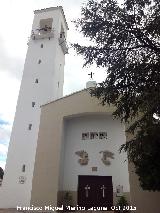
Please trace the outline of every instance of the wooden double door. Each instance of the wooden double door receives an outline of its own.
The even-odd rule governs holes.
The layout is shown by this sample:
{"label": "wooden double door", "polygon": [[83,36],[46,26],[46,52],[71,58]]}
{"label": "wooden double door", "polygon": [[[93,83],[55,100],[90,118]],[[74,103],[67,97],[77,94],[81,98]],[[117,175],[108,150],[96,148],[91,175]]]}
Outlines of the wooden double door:
{"label": "wooden double door", "polygon": [[113,203],[113,194],[112,177],[110,176],[91,176],[81,175],[79,176],[78,177],[78,205],[82,207],[88,208],[95,207],[107,207],[109,210]]}

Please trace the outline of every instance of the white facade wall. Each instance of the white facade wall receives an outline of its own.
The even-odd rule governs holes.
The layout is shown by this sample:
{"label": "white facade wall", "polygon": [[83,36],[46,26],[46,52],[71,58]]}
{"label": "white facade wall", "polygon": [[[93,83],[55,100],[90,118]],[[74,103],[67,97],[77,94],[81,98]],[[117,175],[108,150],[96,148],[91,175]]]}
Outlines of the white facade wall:
{"label": "white facade wall", "polygon": [[[78,181],[78,175],[91,175],[108,176],[112,176],[113,187],[114,193],[116,190],[116,186],[122,185],[125,193],[130,191],[129,181],[128,166],[127,157],[126,153],[119,154],[119,149],[121,145],[126,142],[124,128],[121,123],[117,120],[113,120],[109,114],[108,116],[102,115],[101,116],[95,115],[91,116],[85,116],[77,118],[73,118],[65,121],[64,146],[62,157],[64,156],[63,167],[61,170],[61,175],[64,177],[60,184],[60,191],[77,191]],[[96,139],[82,140],[82,133],[89,132],[104,132],[108,132],[108,139]],[[108,166],[104,165],[101,160],[102,156],[99,152],[106,150],[110,151],[114,153],[114,159],[110,159],[112,165]],[[74,153],[81,150],[84,150],[88,153],[89,157],[88,165],[81,166],[78,162],[79,156]],[[92,167],[97,167],[97,172],[92,172]]]}
{"label": "white facade wall", "polygon": [[[36,32],[37,29],[40,28],[39,24],[41,19],[53,18],[52,28],[54,29],[54,38],[47,38],[34,40],[31,38],[28,44],[29,45],[26,57],[21,85],[12,132],[11,136],[4,177],[1,189],[0,190],[0,208],[9,208],[18,206],[29,206],[30,204],[32,185],[32,179],[33,173],[39,126],[40,118],[40,105],[44,104],[60,97],[62,97],[63,93],[64,66],[65,62],[65,57],[58,40],[60,36],[61,26],[62,24],[66,34],[67,29],[66,24],[64,21],[64,17],[62,13],[62,8],[51,8],[46,10],[35,12],[35,15],[32,30]],[[24,184],[19,184],[19,177],[22,176],[26,179]],[[22,172],[22,167],[24,164],[26,168],[26,172]],[[33,124],[31,130],[28,130],[29,124]],[[35,102],[35,106],[32,108],[32,102]],[[34,83],[36,79],[38,79],[38,83]],[[43,44],[43,48],[41,48],[41,44]],[[40,64],[37,63],[41,60]]]}

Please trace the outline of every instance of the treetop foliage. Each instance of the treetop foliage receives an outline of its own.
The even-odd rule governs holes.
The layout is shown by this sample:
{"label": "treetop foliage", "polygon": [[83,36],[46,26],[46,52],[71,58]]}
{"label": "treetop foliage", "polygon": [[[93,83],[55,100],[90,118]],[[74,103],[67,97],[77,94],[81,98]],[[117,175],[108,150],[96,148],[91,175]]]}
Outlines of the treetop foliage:
{"label": "treetop foliage", "polygon": [[[146,189],[153,190],[160,190],[160,183],[157,185],[153,178],[149,178],[147,174],[148,170],[142,172],[142,167],[149,165],[151,160],[154,161],[159,150],[160,153],[160,139],[158,135],[160,131],[160,122],[152,115],[160,116],[160,0],[124,0],[124,3],[120,5],[116,0],[89,0],[85,6],[81,10],[81,18],[75,21],[76,26],[81,33],[91,41],[89,45],[85,46],[78,44],[73,45],[77,52],[83,56],[85,61],[84,66],[95,63],[99,67],[105,67],[107,75],[106,78],[102,83],[99,83],[96,89],[92,91],[92,95],[100,99],[102,104],[112,104],[116,107],[116,111],[112,114],[116,117],[121,118],[122,121],[127,122],[134,121],[127,131],[134,133],[134,138],[120,148],[128,152],[128,156],[130,161],[134,162],[136,168],[136,172],[140,177],[141,186]],[[160,172],[157,164],[157,168],[149,167],[150,173],[154,173],[160,180]],[[156,147],[155,153],[152,147]],[[147,175],[145,180],[144,175]]]}

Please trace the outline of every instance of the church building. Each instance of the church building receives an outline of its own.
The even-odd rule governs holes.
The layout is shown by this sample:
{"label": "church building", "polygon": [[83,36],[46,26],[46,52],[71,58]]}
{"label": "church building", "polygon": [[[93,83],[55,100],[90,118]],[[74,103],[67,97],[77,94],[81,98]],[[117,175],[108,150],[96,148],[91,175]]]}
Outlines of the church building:
{"label": "church building", "polygon": [[100,105],[96,99],[91,97],[89,93],[90,88],[88,88],[44,105],[41,108],[41,118],[38,137],[38,141],[32,185],[32,193],[31,202],[35,205],[41,204],[42,205],[53,203],[53,205],[59,204],[60,205],[65,203],[67,194],[70,196],[70,205],[74,206],[78,205],[90,207],[95,205],[100,206],[111,205],[115,204],[118,198],[123,195],[130,201],[130,189],[128,167],[127,157],[126,153],[119,154],[119,148],[126,140],[124,127],[119,120],[113,120],[112,116],[113,108]]}
{"label": "church building", "polygon": [[160,193],[144,191],[140,188],[138,178],[134,171],[134,166],[128,163],[126,153],[119,153],[119,149],[121,145],[127,142],[131,136],[124,131],[128,126],[123,124],[117,119],[113,119],[112,114],[115,109],[113,106],[102,106],[96,98],[90,96],[90,90],[96,86],[96,82],[92,81],[87,82],[85,89],[63,97],[65,54],[68,54],[67,35],[68,25],[64,13],[63,8],[59,6],[34,11],[34,19],[30,39],[28,43],[28,48],[14,122],[10,142],[6,165],[4,178],[0,190],[0,208],[10,208],[36,206],[40,207],[51,206],[82,206],[88,209],[94,207],[110,207],[116,205],[121,196],[125,197],[129,205],[135,207],[137,213],[159,213],[159,203]]}

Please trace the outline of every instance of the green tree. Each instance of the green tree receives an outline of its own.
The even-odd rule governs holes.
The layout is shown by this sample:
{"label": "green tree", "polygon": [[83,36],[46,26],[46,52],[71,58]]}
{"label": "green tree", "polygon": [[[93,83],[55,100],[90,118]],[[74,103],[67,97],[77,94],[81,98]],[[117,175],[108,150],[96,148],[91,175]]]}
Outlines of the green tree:
{"label": "green tree", "polygon": [[132,121],[132,123],[126,131],[134,133],[134,138],[122,146],[120,150],[127,151],[129,160],[134,163],[136,172],[139,176],[140,184],[144,190],[160,190],[160,133],[160,121],[152,115],[160,116],[160,0],[124,0],[123,4],[118,4],[116,0],[90,0],[81,8],[81,18],[75,21],[77,28],[86,37],[90,38],[90,44],[86,46],[78,44],[72,44],[78,54],[82,55],[85,61],[83,66],[95,64],[99,67],[104,67],[106,70],[106,78],[103,82],[98,84],[97,88],[90,93],[95,96],[100,100],[103,105],[108,104],[112,104],[117,107],[113,115],[126,123]]}
{"label": "green tree", "polygon": [[2,168],[0,166],[0,179],[3,179],[4,172]]}

